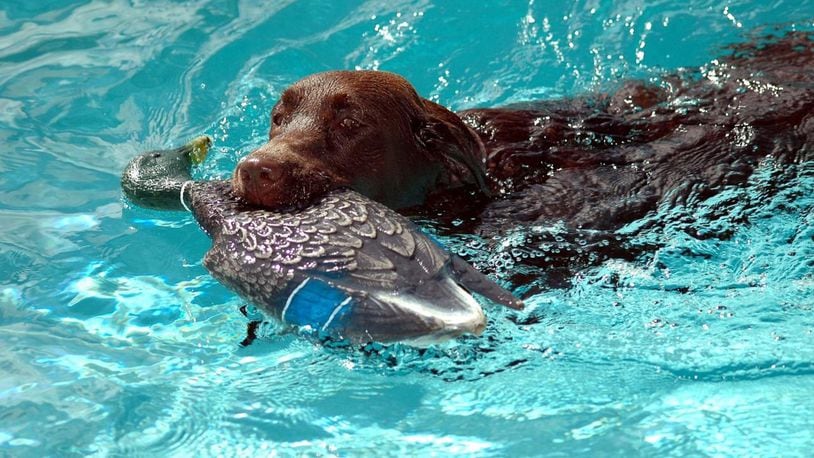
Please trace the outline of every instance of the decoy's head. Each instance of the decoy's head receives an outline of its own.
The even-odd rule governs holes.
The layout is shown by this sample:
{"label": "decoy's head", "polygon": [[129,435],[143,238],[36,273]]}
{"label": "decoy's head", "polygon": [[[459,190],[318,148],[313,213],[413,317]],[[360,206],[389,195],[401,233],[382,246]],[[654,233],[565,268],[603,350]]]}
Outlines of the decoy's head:
{"label": "decoy's head", "polygon": [[191,174],[191,167],[204,161],[212,140],[205,136],[201,136],[178,148],[152,151],[140,154],[131,160],[124,170],[121,179],[122,189],[129,200],[140,206],[160,210],[183,210],[180,198],[180,193],[184,183],[192,179]]}

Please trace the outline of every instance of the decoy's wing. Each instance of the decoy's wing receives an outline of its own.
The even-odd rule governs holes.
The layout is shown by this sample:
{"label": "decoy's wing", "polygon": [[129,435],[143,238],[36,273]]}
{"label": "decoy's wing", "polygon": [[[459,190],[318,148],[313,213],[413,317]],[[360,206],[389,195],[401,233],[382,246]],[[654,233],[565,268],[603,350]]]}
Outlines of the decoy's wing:
{"label": "decoy's wing", "polygon": [[[327,244],[332,254],[319,260],[319,270],[327,272],[344,272],[333,281],[352,287],[375,291],[410,291],[417,293],[416,286],[447,275],[466,290],[479,294],[494,302],[513,309],[523,309],[523,302],[456,255],[451,255],[407,219],[386,207],[351,192],[346,192],[334,203],[328,202],[332,212],[316,214],[322,221],[334,224],[335,232],[327,236]],[[436,299],[442,301],[448,298],[446,291]]]}
{"label": "decoy's wing", "polygon": [[379,204],[352,192],[345,192],[324,199],[314,211],[309,213],[324,230],[324,239],[319,241],[322,248],[315,270],[341,277],[345,283],[356,283],[360,289],[378,289],[390,291],[398,291],[435,275],[449,262],[449,254],[430,240],[406,218]]}

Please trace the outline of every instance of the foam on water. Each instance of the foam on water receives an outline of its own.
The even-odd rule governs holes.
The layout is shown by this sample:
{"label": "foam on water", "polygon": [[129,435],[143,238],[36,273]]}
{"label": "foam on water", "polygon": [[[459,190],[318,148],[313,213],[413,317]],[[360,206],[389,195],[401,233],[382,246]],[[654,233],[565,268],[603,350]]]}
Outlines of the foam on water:
{"label": "foam on water", "polygon": [[[482,337],[466,337],[431,349],[372,345],[362,349],[325,347],[265,323],[256,342],[241,348],[247,322],[238,299],[210,278],[199,262],[209,243],[188,215],[144,211],[121,202],[118,175],[135,152],[172,146],[204,132],[216,138],[216,147],[199,177],[226,177],[240,157],[265,140],[270,108],[285,86],[307,74],[333,68],[375,68],[403,73],[424,95],[456,109],[566,96],[616,86],[621,78],[657,79],[662,70],[706,64],[726,45],[774,30],[813,30],[814,6],[809,2],[592,2],[503,2],[487,6],[465,1],[271,2],[197,0],[185,2],[67,1],[13,2],[0,9],[0,137],[5,147],[0,173],[0,456],[132,455],[397,455],[414,454],[618,456],[645,455],[806,456],[814,443],[814,192],[814,164],[785,167],[766,160],[747,186],[665,207],[619,231],[646,254],[631,260],[614,259],[576,271],[565,289],[542,288],[545,270],[525,272],[529,284],[511,285],[519,292],[535,292],[522,313],[488,307],[489,325]],[[440,240],[506,282],[524,257],[544,258],[557,250],[573,250],[575,256],[592,256],[594,239],[564,241],[561,225],[541,226],[512,231],[495,240],[439,234]],[[522,242],[541,233],[546,243],[531,248]],[[703,69],[700,77],[715,78],[714,66]]]}

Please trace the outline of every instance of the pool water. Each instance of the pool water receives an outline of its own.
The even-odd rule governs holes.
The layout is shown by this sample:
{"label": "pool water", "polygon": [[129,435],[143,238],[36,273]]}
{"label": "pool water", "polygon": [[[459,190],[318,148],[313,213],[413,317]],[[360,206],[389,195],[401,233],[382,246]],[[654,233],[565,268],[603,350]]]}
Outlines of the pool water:
{"label": "pool water", "polygon": [[[522,314],[486,306],[490,324],[484,334],[421,350],[399,345],[355,349],[326,347],[266,322],[254,344],[241,348],[248,320],[239,310],[243,303],[209,276],[200,262],[210,243],[188,214],[151,212],[124,203],[119,188],[119,173],[134,153],[173,146],[206,132],[216,143],[201,178],[227,177],[237,160],[264,141],[270,108],[287,85],[308,74],[337,67],[396,71],[412,81],[421,94],[454,109],[569,96],[616,87],[624,77],[657,80],[664,71],[701,65],[717,57],[724,46],[778,30],[814,30],[814,1],[754,1],[482,2],[460,1],[190,1],[50,0],[36,2],[6,1],[0,7],[0,139],[5,147],[0,164],[0,456],[175,455],[384,456],[458,453],[473,456],[808,456],[814,438],[814,163],[788,169],[766,160],[747,185],[682,207],[664,208],[646,217],[669,223],[635,233],[635,240],[659,246],[633,261],[611,260],[576,271],[567,288],[538,288]],[[515,231],[488,242],[473,236],[438,236],[451,248],[502,279],[518,267],[511,259],[536,255],[513,242],[524,235]],[[713,229],[726,237],[692,236]],[[512,285],[521,293],[535,285]]]}

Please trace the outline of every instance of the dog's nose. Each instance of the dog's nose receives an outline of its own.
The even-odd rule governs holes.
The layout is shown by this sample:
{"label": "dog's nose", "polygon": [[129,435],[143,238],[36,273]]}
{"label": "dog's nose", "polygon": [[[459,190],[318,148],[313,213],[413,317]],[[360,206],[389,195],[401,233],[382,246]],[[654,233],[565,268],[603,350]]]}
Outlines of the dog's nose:
{"label": "dog's nose", "polygon": [[235,177],[237,180],[238,187],[245,191],[249,189],[261,189],[271,184],[275,181],[276,170],[277,168],[268,161],[262,158],[248,156],[239,163],[235,172]]}

